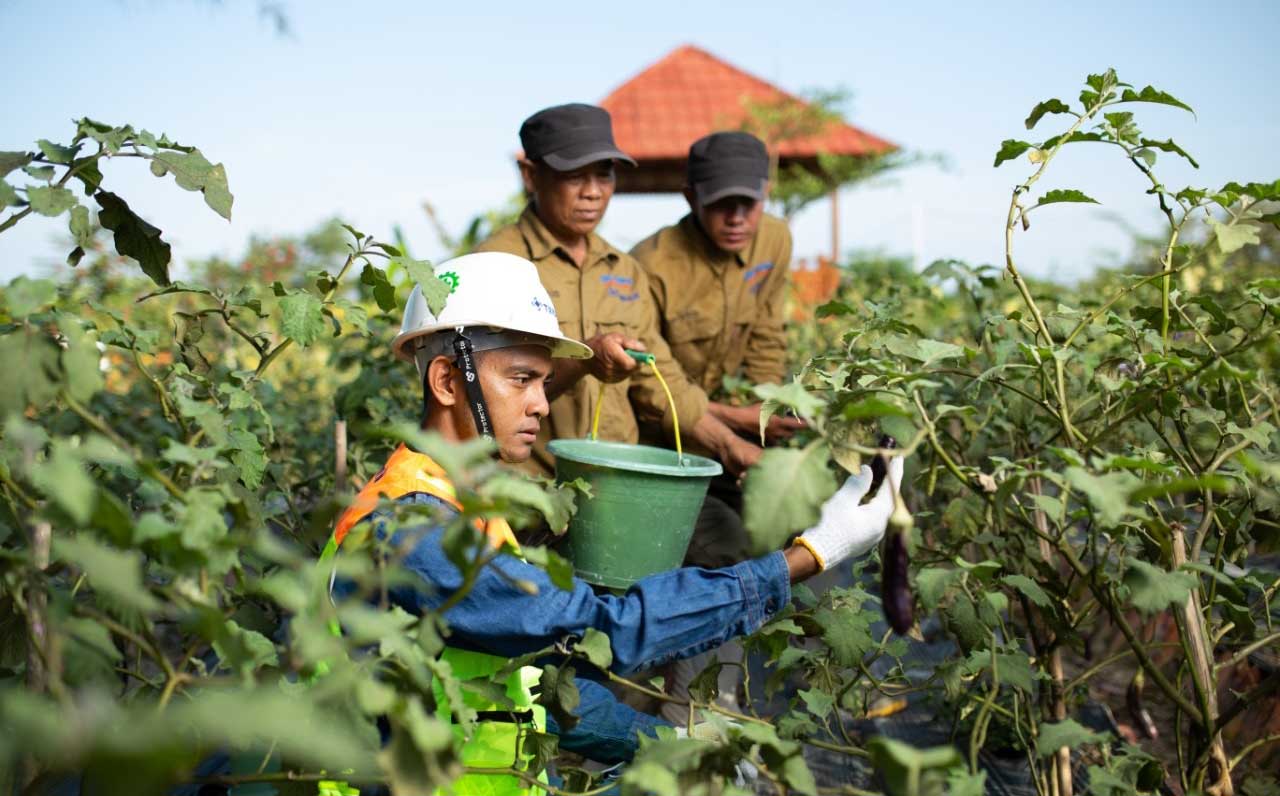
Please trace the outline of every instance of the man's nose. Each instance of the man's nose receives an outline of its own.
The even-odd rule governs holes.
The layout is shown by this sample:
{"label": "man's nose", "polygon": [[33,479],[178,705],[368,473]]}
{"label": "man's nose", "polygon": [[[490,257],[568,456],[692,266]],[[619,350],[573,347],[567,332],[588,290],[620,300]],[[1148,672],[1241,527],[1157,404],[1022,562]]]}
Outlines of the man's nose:
{"label": "man's nose", "polygon": [[582,193],[583,198],[592,199],[597,199],[603,196],[605,178],[595,175],[591,175],[584,181]]}
{"label": "man's nose", "polygon": [[528,414],[543,419],[549,415],[549,403],[546,397],[545,390],[545,386],[539,385],[536,389],[528,407]]}

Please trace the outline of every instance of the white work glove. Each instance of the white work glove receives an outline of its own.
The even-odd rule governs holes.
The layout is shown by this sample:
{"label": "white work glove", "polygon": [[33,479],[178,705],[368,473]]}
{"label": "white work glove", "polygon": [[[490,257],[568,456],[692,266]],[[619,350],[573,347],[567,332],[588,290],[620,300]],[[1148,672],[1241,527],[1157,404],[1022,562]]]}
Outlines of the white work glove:
{"label": "white work glove", "polygon": [[864,554],[877,545],[884,536],[894,505],[893,495],[900,487],[903,471],[903,457],[895,456],[890,459],[885,478],[872,500],[864,505],[858,505],[872,483],[872,469],[864,464],[857,475],[850,476],[835,494],[823,504],[818,523],[797,537],[797,543],[807,547],[815,557],[821,569],[825,570],[848,558]]}
{"label": "white work glove", "polygon": [[[737,722],[729,719],[718,724],[709,722],[698,722],[694,724],[692,731],[684,726],[674,726],[675,732],[678,738],[691,738],[723,744],[729,740],[725,733],[727,728],[736,726]],[[735,763],[735,785],[741,788],[750,787],[759,778],[759,771],[750,760],[744,759]]]}

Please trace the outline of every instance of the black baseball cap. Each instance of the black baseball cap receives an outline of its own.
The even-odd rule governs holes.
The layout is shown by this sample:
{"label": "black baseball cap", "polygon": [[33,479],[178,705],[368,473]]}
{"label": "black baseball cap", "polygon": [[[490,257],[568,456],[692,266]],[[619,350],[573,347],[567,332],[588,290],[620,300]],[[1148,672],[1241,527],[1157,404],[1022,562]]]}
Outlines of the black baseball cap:
{"label": "black baseball cap", "polygon": [[570,171],[592,163],[604,160],[619,160],[635,167],[636,162],[620,150],[614,142],[610,115],[605,109],[587,104],[573,103],[543,109],[526,119],[521,126],[519,135],[526,157],[533,160],[541,160],[556,171]]}
{"label": "black baseball cap", "polygon": [[765,185],[769,176],[769,156],[763,141],[746,132],[717,132],[699,139],[690,147],[687,170],[687,179],[699,205],[703,207],[727,196],[743,196],[762,201],[765,197]]}

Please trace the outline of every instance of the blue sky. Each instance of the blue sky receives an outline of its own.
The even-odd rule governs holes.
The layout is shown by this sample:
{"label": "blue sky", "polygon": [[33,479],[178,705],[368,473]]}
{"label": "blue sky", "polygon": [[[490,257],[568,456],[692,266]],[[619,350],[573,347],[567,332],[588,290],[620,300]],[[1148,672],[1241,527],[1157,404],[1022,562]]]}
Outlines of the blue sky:
{"label": "blue sky", "polygon": [[[1198,2],[953,3],[776,2],[772,3],[472,3],[283,1],[293,33],[280,38],[252,0],[109,0],[74,2],[0,0],[0,36],[6,52],[0,78],[0,150],[31,148],[37,138],[67,141],[80,115],[162,131],[226,164],[236,202],[231,224],[208,212],[199,198],[153,178],[136,160],[107,164],[109,183],[172,241],[177,262],[216,253],[237,256],[251,235],[299,234],[335,214],[380,237],[400,223],[418,257],[442,253],[420,204],[429,200],[455,231],[473,214],[500,203],[518,187],[512,160],[520,120],[541,107],[568,101],[594,101],[679,44],[691,42],[791,91],[842,86],[852,91],[849,121],[915,151],[946,155],[950,168],[922,167],[842,195],[840,221],[843,246],[936,258],[999,263],[1009,190],[1030,169],[1026,161],[990,167],[1000,140],[1027,135],[1021,122],[1038,99],[1077,96],[1084,75],[1113,65],[1125,81],[1164,89],[1194,106],[1199,117],[1161,106],[1132,106],[1143,129],[1158,138],[1172,137],[1199,159],[1199,172],[1162,154],[1160,171],[1171,186],[1280,178],[1280,97],[1279,4],[1246,0],[1220,6]],[[1078,278],[1128,252],[1128,227],[1153,232],[1160,223],[1140,176],[1106,147],[1069,147],[1039,187],[1078,187],[1103,205],[1048,207],[1017,245],[1025,272],[1064,280]],[[32,217],[0,236],[0,279],[47,270],[62,259],[63,222]],[[601,232],[624,249],[684,212],[677,197],[616,197]],[[793,222],[798,257],[827,251],[830,208],[819,202]],[[1053,133],[1052,116],[1037,131]]]}

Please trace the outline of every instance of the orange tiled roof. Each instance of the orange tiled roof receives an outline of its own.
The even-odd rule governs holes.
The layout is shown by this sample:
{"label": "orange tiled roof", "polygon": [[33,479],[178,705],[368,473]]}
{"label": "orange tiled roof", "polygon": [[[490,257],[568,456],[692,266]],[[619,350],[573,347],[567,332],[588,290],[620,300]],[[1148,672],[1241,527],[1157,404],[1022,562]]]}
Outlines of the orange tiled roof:
{"label": "orange tiled roof", "polygon": [[[744,99],[766,102],[797,98],[769,83],[728,64],[700,48],[684,44],[613,91],[600,104],[611,113],[616,141],[621,149],[639,161],[685,159],[691,143],[713,131],[738,128],[745,117]],[[783,158],[813,158],[820,152],[847,155],[881,154],[898,148],[892,143],[845,123],[834,123],[822,135],[782,142],[778,154]]]}

